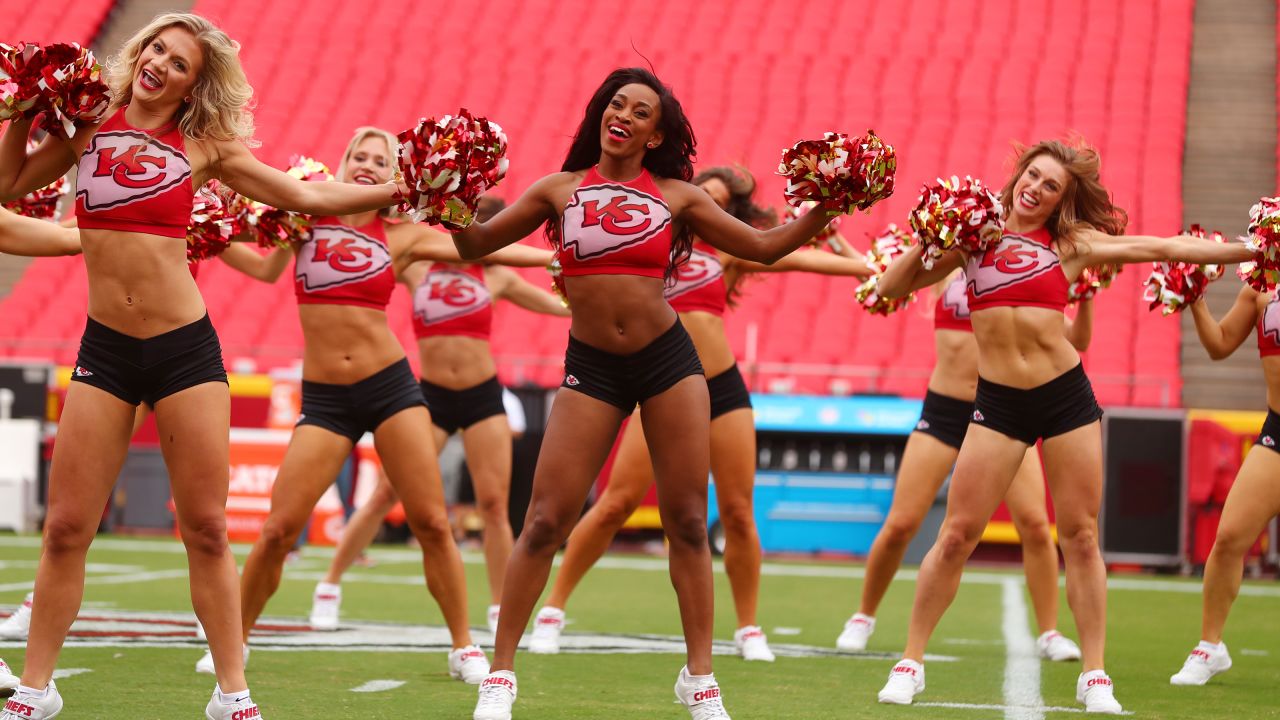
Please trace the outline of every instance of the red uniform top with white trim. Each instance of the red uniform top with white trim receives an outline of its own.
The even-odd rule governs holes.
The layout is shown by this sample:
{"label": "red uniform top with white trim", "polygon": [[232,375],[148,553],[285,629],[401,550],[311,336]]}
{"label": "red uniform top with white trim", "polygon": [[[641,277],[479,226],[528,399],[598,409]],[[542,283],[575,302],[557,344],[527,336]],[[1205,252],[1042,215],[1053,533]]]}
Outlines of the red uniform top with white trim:
{"label": "red uniform top with white trim", "polygon": [[563,276],[607,274],[635,275],[662,278],[670,260],[672,239],[670,211],[653,179],[646,169],[634,180],[623,182],[605,180],[594,167],[589,170],[564,211],[561,228],[560,262]]}
{"label": "red uniform top with white trim", "polygon": [[934,321],[935,330],[954,330],[966,332],[972,332],[968,294],[966,286],[966,275],[962,272],[956,275],[939,296],[935,304]]}
{"label": "red uniform top with white trim", "polygon": [[189,224],[194,195],[190,164],[185,153],[185,140],[176,122],[155,130],[141,130],[128,125],[123,107],[102,124],[81,155],[77,170],[76,214],[78,226],[82,228],[137,232],[184,239]]}
{"label": "red uniform top with white trim", "polygon": [[1276,290],[1257,323],[1257,339],[1259,352],[1262,357],[1280,354],[1280,290]]}
{"label": "red uniform top with white trim", "polygon": [[673,309],[679,313],[700,311],[723,317],[726,311],[727,297],[723,266],[716,249],[700,240],[696,240],[689,258],[676,268],[675,284],[665,288],[664,295]]}
{"label": "red uniform top with white trim", "polygon": [[1063,312],[1067,304],[1069,285],[1047,229],[1041,228],[1026,234],[1006,233],[982,253],[971,255],[965,269],[970,312],[992,307],[1042,307]]}
{"label": "red uniform top with white trim", "polygon": [[395,285],[395,275],[383,221],[380,217],[361,227],[353,228],[342,224],[334,217],[322,217],[315,220],[307,240],[298,249],[295,265],[295,290],[298,304],[334,304],[364,307],[385,311]]}
{"label": "red uniform top with white trim", "polygon": [[423,280],[413,292],[413,325],[415,336],[419,339],[436,336],[466,336],[486,340],[490,340],[492,324],[492,296],[485,282],[483,264],[454,265],[436,263],[431,266]]}

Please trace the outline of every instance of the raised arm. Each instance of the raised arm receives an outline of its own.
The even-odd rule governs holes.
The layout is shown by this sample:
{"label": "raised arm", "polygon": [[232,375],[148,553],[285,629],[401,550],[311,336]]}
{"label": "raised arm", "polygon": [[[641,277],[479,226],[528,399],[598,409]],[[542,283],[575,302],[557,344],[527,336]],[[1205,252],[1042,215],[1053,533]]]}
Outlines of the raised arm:
{"label": "raised arm", "polygon": [[568,317],[572,314],[555,295],[534,285],[509,268],[502,266],[492,266],[485,269],[486,283],[489,287],[494,299],[505,299],[524,309],[541,314],[564,317]]}
{"label": "raised arm", "polygon": [[575,177],[570,173],[558,173],[544,177],[535,183],[513,203],[499,212],[487,222],[473,224],[467,228],[453,233],[452,238],[462,258],[469,261],[478,259],[516,242],[533,233],[545,222],[556,217],[555,191]]}
{"label": "raised arm", "polygon": [[218,256],[221,260],[234,269],[250,277],[266,283],[273,283],[281,276],[293,254],[289,248],[275,248],[265,255],[259,253],[244,243],[232,243]]}
{"label": "raised arm", "polygon": [[1220,322],[1214,319],[1203,297],[1191,305],[1191,309],[1198,337],[1212,360],[1220,360],[1230,356],[1248,337],[1257,320],[1258,293],[1247,285],[1243,285],[1234,303]]}
{"label": "raised arm", "polygon": [[768,265],[776,262],[808,242],[829,223],[831,219],[820,206],[793,221],[767,230],[756,229],[737,219],[718,206],[705,191],[687,183],[670,183],[668,187],[679,193],[682,210],[679,220],[690,226],[697,235],[716,248],[735,257]]}
{"label": "raised arm", "polygon": [[68,143],[51,135],[46,137],[28,156],[27,145],[31,127],[31,120],[19,119],[9,122],[0,143],[0,202],[9,202],[50,184],[67,172],[75,164],[76,156]]}
{"label": "raised arm", "polygon": [[0,208],[0,253],[25,256],[59,256],[80,254],[81,244],[78,230],[64,227],[52,222],[22,216]]}
{"label": "raised arm", "polygon": [[261,162],[241,142],[227,141],[212,144],[217,159],[211,166],[211,176],[219,179],[245,196],[281,209],[316,215],[349,215],[387,207],[398,202],[398,186],[390,183],[370,186],[336,182],[314,182],[302,181]]}
{"label": "raised arm", "polygon": [[965,258],[960,251],[954,250],[947,253],[936,261],[931,269],[927,270],[923,267],[921,260],[922,249],[919,244],[907,249],[905,253],[894,260],[881,277],[876,289],[881,297],[892,299],[905,297],[911,293],[939,282],[964,264]]}
{"label": "raised arm", "polygon": [[730,261],[743,272],[806,272],[818,274],[844,276],[854,276],[864,280],[874,273],[861,256],[847,256],[819,250],[802,248],[782,258],[770,265],[735,259]]}
{"label": "raised arm", "polygon": [[1094,305],[1092,299],[1082,300],[1078,305],[1075,318],[1066,319],[1064,330],[1064,335],[1076,350],[1082,352],[1087,350],[1091,342],[1093,327]]}
{"label": "raised arm", "polygon": [[1223,264],[1244,262],[1252,258],[1254,254],[1239,243],[1221,243],[1193,236],[1156,237],[1152,236],[1112,236],[1088,228],[1077,234],[1074,256],[1068,261],[1075,266],[1073,276],[1086,266],[1096,265],[1167,261],[1178,261],[1199,264]]}

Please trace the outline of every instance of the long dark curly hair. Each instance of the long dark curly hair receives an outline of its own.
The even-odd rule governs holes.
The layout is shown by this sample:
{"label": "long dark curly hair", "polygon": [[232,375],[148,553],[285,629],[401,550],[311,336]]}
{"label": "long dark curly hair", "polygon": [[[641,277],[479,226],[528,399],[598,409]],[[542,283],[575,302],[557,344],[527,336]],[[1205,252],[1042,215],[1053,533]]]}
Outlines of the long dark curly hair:
{"label": "long dark curly hair", "polygon": [[[717,179],[724,183],[730,194],[725,210],[740,221],[758,229],[768,229],[777,225],[779,221],[777,213],[774,209],[756,204],[753,196],[757,186],[754,176],[744,167],[714,166],[698,173],[693,180],[693,184],[700,186],[709,180]],[[726,300],[730,307],[735,307],[743,292],[742,283],[750,274],[732,271],[732,265],[725,274]]]}
{"label": "long dark curly hair", "polygon": [[[604,112],[619,89],[630,84],[642,84],[652,89],[660,99],[659,126],[664,141],[656,148],[646,151],[641,165],[654,176],[689,181],[693,178],[693,164],[696,158],[696,137],[680,103],[669,87],[664,84],[649,70],[637,67],[615,69],[592,95],[560,171],[574,172],[591,168],[598,163],[601,155],[600,130]],[[693,240],[692,230],[681,222],[674,229],[671,253],[664,277],[669,283],[674,277],[675,268],[689,257]],[[562,241],[559,218],[551,218],[545,224],[545,233],[552,247],[559,251]]]}

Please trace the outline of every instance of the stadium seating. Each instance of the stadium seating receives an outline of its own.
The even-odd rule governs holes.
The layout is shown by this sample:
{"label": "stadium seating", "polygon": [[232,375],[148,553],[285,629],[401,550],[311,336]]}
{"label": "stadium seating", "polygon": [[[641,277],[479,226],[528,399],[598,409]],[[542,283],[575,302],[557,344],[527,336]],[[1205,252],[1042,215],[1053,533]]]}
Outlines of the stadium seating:
{"label": "stadium seating", "polygon": [[[212,18],[243,44],[243,61],[258,93],[259,157],[280,167],[296,152],[336,162],[353,128],[368,123],[399,131],[421,116],[442,114],[463,106],[501,122],[510,136],[511,173],[497,192],[510,200],[538,177],[558,168],[589,95],[611,68],[649,62],[675,90],[698,132],[700,165],[742,163],[760,179],[760,199],[779,205],[783,182],[773,174],[780,149],[798,139],[835,129],[855,133],[872,127],[899,150],[898,192],[868,214],[844,219],[841,232],[858,246],[889,222],[902,223],[922,184],[940,175],[971,174],[998,188],[1009,169],[1013,143],[1078,132],[1102,150],[1104,179],[1129,213],[1132,231],[1172,235],[1181,225],[1181,167],[1193,0],[1141,3],[994,0],[977,5],[939,0],[896,2],[745,0],[734,3],[689,3],[673,0],[626,4],[606,13],[592,0],[496,0],[427,11],[409,0],[279,0],[199,0],[194,10]],[[887,319],[866,315],[852,305],[852,280],[776,276],[753,280],[727,325],[735,351],[759,365],[744,367],[756,387],[922,394],[933,358],[929,308],[916,306]],[[1140,306],[1140,271],[1129,270],[1098,300],[1097,327],[1086,361],[1103,404],[1176,405],[1180,396],[1178,323],[1156,321]],[[232,364],[245,357],[261,368],[297,362],[301,342],[288,282],[263,287],[213,262],[199,280]],[[72,360],[83,311],[83,273],[72,260],[40,260],[0,307],[0,355],[28,355],[53,347],[60,363]],[[567,323],[504,308],[498,316],[495,346],[504,380],[556,384]],[[392,318],[400,336],[411,343],[405,294],[398,290]]]}

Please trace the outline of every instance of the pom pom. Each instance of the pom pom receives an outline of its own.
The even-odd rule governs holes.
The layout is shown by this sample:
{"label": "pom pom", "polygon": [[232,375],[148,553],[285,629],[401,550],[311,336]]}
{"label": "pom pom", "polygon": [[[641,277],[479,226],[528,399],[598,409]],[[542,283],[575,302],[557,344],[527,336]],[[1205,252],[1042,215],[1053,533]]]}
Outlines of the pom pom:
{"label": "pom pom", "polygon": [[1241,239],[1245,242],[1247,248],[1255,253],[1254,258],[1239,265],[1237,271],[1240,278],[1260,293],[1271,293],[1280,282],[1280,197],[1276,198],[1263,198],[1251,208],[1248,236]]}
{"label": "pom pom", "polygon": [[[64,176],[45,187],[32,192],[23,197],[2,205],[5,209],[20,215],[41,219],[52,220],[56,215],[58,202],[69,190],[68,184]],[[28,153],[35,147],[36,143],[28,142]]]}
{"label": "pom pom", "polygon": [[65,139],[75,135],[77,125],[91,124],[100,120],[109,107],[109,88],[101,78],[101,68],[91,51],[74,43],[57,43],[41,46],[20,42],[17,46],[0,45],[0,121],[20,116],[31,118],[40,115],[39,126],[54,135]]}
{"label": "pom pom", "polygon": [[464,108],[455,115],[446,115],[439,119],[422,119],[415,128],[399,134],[399,168],[410,191],[401,208],[415,221],[441,225],[452,230],[466,229],[474,220],[480,197],[505,176],[508,164],[506,157],[507,139],[500,126],[482,117],[474,118]]}
{"label": "pom pom", "polygon": [[1122,269],[1122,265],[1106,265],[1097,267],[1086,267],[1076,282],[1070,286],[1068,296],[1069,302],[1075,303],[1090,300],[1101,290],[1109,287]]}
{"label": "pom pom", "polygon": [[[838,231],[840,221],[838,217],[832,219],[819,233],[812,238],[809,245],[815,248],[820,248],[825,246],[833,252],[840,253],[842,249]],[[805,201],[797,206],[788,206],[783,222],[788,223],[797,220],[808,212],[813,211],[819,207],[819,203],[812,201]]]}
{"label": "pom pom", "polygon": [[891,222],[882,234],[872,240],[872,244],[865,257],[866,263],[873,269],[874,274],[855,289],[855,299],[868,312],[879,315],[887,315],[909,304],[914,298],[914,293],[903,298],[889,299],[881,297],[877,291],[879,282],[884,272],[894,259],[903,254],[913,243],[913,236]]}
{"label": "pom pom", "polygon": [[[244,199],[233,199],[228,204],[245,225],[254,229],[258,246],[266,248],[289,247],[306,239],[313,224],[313,219],[310,215],[284,210],[256,201]],[[295,155],[291,159],[286,173],[295,179],[314,182],[332,181],[334,177],[324,164],[310,157]]]}
{"label": "pom pom", "polygon": [[229,245],[231,241],[243,228],[241,220],[222,198],[217,180],[212,180],[195,193],[186,237],[188,262],[193,263],[211,259],[222,253]]}
{"label": "pom pom", "polygon": [[968,177],[962,181],[953,175],[949,180],[939,179],[937,184],[924,186],[917,207],[911,212],[910,225],[922,244],[922,263],[927,270],[948,251],[958,248],[969,253],[982,252],[990,243],[998,242],[1003,232],[1003,209],[996,194],[987,189],[980,180]]}
{"label": "pom pom", "polygon": [[870,129],[863,137],[851,138],[841,133],[827,132],[822,140],[802,140],[782,153],[778,174],[789,179],[785,192],[786,202],[794,207],[808,201],[820,203],[832,214],[850,213],[855,209],[866,210],[893,193],[896,168],[896,153],[893,147],[884,142]]}
{"label": "pom pom", "polygon": [[545,267],[551,278],[551,290],[559,299],[563,307],[567,308],[570,307],[564,280],[562,274],[562,268],[558,257],[556,257]]}
{"label": "pom pom", "polygon": [[[1181,311],[1201,298],[1210,283],[1224,275],[1224,266],[1211,264],[1205,265],[1173,261],[1153,263],[1153,270],[1144,284],[1144,299],[1150,303],[1149,309],[1162,308],[1162,314],[1167,316]],[[1188,234],[1203,238],[1207,237],[1205,232],[1199,225],[1192,225]],[[1226,240],[1221,233],[1214,232],[1211,239],[1222,244]]]}

